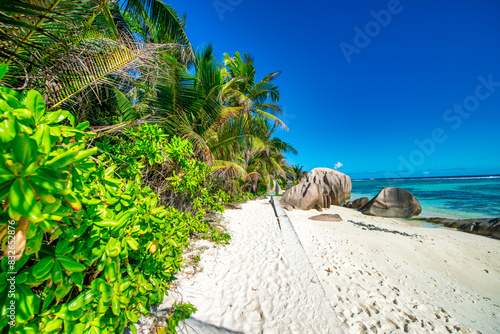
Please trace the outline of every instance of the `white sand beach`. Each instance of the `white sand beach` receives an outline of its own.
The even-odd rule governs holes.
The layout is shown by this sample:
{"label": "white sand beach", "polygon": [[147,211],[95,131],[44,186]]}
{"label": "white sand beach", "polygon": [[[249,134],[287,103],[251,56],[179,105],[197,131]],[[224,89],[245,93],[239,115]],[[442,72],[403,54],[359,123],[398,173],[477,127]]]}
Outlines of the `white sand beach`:
{"label": "white sand beach", "polygon": [[[280,228],[271,205],[264,199],[243,204],[242,210],[227,210],[224,216],[232,238],[230,246],[212,246],[202,253],[199,271],[192,276],[192,268],[187,268],[179,276],[176,289],[167,299],[161,309],[178,300],[194,304],[199,310],[179,328],[182,333],[341,333],[496,333],[500,331],[500,241],[444,228],[426,228],[393,219],[366,216],[354,210],[333,206],[322,213],[337,213],[343,218],[342,222],[324,222],[308,220],[310,216],[320,214],[317,210],[287,212],[300,241],[293,238],[295,232]],[[367,230],[368,223],[388,231]]]}
{"label": "white sand beach", "polygon": [[[291,220],[330,300],[347,333],[400,333],[404,332],[419,333],[500,333],[500,241],[445,228],[427,228],[388,218],[366,216],[352,209],[333,206],[322,213],[338,213],[344,221],[338,223],[313,221],[308,218],[319,213],[315,210],[307,211],[295,210],[287,213]],[[414,235],[410,236],[366,229],[349,221],[374,225],[383,229]]]}

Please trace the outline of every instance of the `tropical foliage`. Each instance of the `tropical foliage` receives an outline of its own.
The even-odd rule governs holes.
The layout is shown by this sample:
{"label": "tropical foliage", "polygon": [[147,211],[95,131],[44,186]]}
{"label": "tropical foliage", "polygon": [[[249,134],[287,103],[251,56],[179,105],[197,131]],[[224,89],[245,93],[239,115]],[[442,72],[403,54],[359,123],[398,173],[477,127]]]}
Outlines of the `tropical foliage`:
{"label": "tropical foliage", "polygon": [[[149,305],[161,303],[175,272],[181,268],[183,248],[188,245],[188,239],[193,233],[210,232],[210,226],[204,219],[207,210],[222,210],[219,203],[210,198],[196,197],[192,202],[198,210],[194,213],[178,211],[173,207],[159,206],[159,196],[124,173],[120,175],[117,164],[109,166],[102,162],[105,158],[97,154],[97,148],[88,148],[94,134],[84,131],[89,123],[75,125],[74,118],[69,112],[62,110],[47,112],[41,95],[33,90],[19,94],[3,87],[0,102],[4,119],[1,124],[0,198],[3,202],[0,229],[4,256],[1,262],[0,300],[2,300],[0,326],[5,328],[12,320],[18,333],[94,333],[122,333],[126,324],[136,322],[141,314],[149,315]],[[188,157],[193,154],[189,142],[175,138],[164,147],[180,175],[172,177],[171,186],[174,192],[193,194],[200,190],[204,180],[203,165]],[[15,319],[9,317],[8,300],[15,300],[16,306]],[[187,315],[174,311],[176,307],[193,311],[189,306],[176,305],[171,312],[182,318]],[[12,272],[16,272],[14,289],[8,286]]]}
{"label": "tropical foliage", "polygon": [[[284,154],[296,154],[295,149],[275,136],[277,129],[287,129],[281,119],[280,94],[276,81],[278,71],[257,79],[253,58],[246,54],[224,55],[220,62],[214,54],[214,46],[207,45],[194,52],[185,31],[186,18],[179,16],[173,7],[158,0],[99,1],[95,0],[0,0],[0,136],[0,238],[1,244],[0,327],[8,329],[11,286],[6,279],[15,271],[15,331],[22,333],[119,333],[142,314],[148,315],[150,305],[161,303],[176,272],[182,268],[182,254],[191,237],[198,236],[225,243],[231,237],[210,223],[210,214],[224,211],[223,203],[254,198],[268,192],[276,182],[282,186],[296,180],[295,172],[283,166]],[[165,329],[173,333],[177,323],[196,310],[190,305],[174,305]]]}

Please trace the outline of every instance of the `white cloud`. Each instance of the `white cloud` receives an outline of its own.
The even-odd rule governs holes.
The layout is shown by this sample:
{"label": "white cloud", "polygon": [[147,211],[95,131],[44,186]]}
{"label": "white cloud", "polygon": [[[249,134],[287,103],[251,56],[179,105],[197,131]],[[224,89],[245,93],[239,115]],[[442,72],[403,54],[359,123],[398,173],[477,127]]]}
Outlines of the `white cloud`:
{"label": "white cloud", "polygon": [[340,162],[338,162],[334,165],[334,169],[337,170],[345,166]]}

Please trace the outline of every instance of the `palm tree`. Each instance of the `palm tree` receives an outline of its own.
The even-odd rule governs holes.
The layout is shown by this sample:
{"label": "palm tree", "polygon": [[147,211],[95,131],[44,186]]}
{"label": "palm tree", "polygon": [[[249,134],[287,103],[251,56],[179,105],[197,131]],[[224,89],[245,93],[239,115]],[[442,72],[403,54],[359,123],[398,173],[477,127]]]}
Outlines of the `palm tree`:
{"label": "palm tree", "polygon": [[[168,134],[186,137],[194,144],[199,157],[212,164],[214,171],[252,181],[254,190],[259,177],[269,185],[270,176],[279,176],[284,174],[278,162],[282,153],[289,149],[286,144],[271,136],[277,125],[286,126],[276,116],[283,113],[279,103],[279,90],[274,81],[280,72],[273,72],[257,82],[253,59],[246,54],[225,55],[223,65],[213,56],[213,47],[209,45],[195,54],[185,32],[185,17],[181,18],[173,8],[159,0],[130,0],[123,2],[121,8],[114,0],[49,0],[41,4],[32,0],[1,1],[0,5],[0,41],[2,45],[0,55],[11,69],[4,81],[10,87],[20,89],[33,88],[43,91],[48,106],[69,108],[77,117],[78,121],[89,120],[96,130],[114,131],[130,124],[137,124],[137,120],[161,123]],[[265,120],[269,120],[274,124],[271,128]]]}
{"label": "palm tree", "polygon": [[292,185],[298,184],[300,180],[303,172],[303,166],[300,166],[300,164],[295,164],[297,165],[292,166],[291,170],[292,174]]}
{"label": "palm tree", "polygon": [[252,121],[255,115],[244,113],[236,113],[223,101],[224,91],[228,84],[224,82],[224,69],[213,54],[213,46],[208,45],[197,52],[194,62],[194,74],[190,73],[184,65],[171,66],[176,69],[170,72],[170,76],[159,80],[156,97],[150,105],[158,119],[165,127],[166,133],[172,136],[179,135],[190,140],[194,145],[201,159],[215,163],[218,170],[225,166],[238,169],[234,164],[238,156],[245,146],[252,145],[264,146],[257,134],[262,132],[260,128],[262,123]]}
{"label": "palm tree", "polygon": [[199,157],[204,160],[210,162],[213,157],[207,142],[220,123],[221,113],[221,104],[218,98],[222,83],[219,65],[213,54],[213,46],[208,45],[197,52],[193,62],[194,74],[189,73],[187,66],[178,62],[175,58],[171,58],[168,74],[159,76],[154,99],[149,99],[149,106],[155,113],[155,120],[163,125],[167,134],[171,136],[176,135],[191,140]]}
{"label": "palm tree", "polygon": [[234,115],[240,115],[243,113],[262,116],[277,122],[286,129],[286,125],[276,116],[283,114],[282,108],[277,103],[280,97],[279,88],[273,81],[277,78],[280,73],[279,71],[274,72],[267,75],[260,81],[256,83],[256,71],[253,58],[245,53],[243,59],[238,51],[233,58],[224,53],[224,67],[222,71],[225,85],[222,90],[222,94],[221,98],[227,111],[226,114],[228,117]]}
{"label": "palm tree", "polygon": [[[130,96],[138,84],[156,76],[155,74],[168,68],[168,64],[160,55],[171,54],[187,64],[193,59],[193,51],[184,31],[185,17],[181,20],[173,8],[158,0],[132,0],[124,2],[122,8],[113,0],[98,1],[94,0],[50,0],[42,2],[31,0],[3,0],[0,4],[0,41],[2,45],[0,56],[10,67],[9,73],[4,79],[4,84],[15,89],[37,89],[43,92],[49,106],[53,108],[64,106],[71,109],[81,121],[89,118],[95,122],[99,118],[101,110],[115,109],[116,112],[120,112],[119,106],[126,106],[130,115]],[[127,16],[133,16],[138,24],[147,22],[147,26],[156,31],[154,42],[133,31],[122,13]],[[95,109],[96,104],[104,107]]]}
{"label": "palm tree", "polygon": [[271,179],[280,180],[286,180],[286,172],[280,162],[284,159],[283,154],[290,153],[297,154],[297,151],[288,143],[284,142],[273,135],[277,125],[276,121],[271,127],[268,120],[262,117],[256,117],[252,119],[255,124],[256,134],[262,144],[258,146],[250,142],[245,147],[243,153],[243,166],[248,173],[257,173],[260,178],[252,178],[250,188],[252,192],[256,191],[259,179],[263,182],[267,189],[270,189]]}

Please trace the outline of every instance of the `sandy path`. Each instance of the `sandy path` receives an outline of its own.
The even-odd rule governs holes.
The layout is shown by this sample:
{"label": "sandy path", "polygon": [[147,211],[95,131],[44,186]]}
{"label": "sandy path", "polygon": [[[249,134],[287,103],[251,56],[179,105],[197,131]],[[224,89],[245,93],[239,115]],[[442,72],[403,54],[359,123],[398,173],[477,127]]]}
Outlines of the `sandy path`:
{"label": "sandy path", "polygon": [[[342,222],[319,222],[306,219],[311,216],[319,214],[316,210],[287,212],[331,302],[347,333],[478,333],[500,333],[500,241],[443,228],[435,229],[413,226],[391,219],[365,216],[351,209],[332,207],[322,213],[338,213],[343,218]],[[413,235],[409,236],[366,229],[352,222],[358,222]]]}
{"label": "sandy path", "polygon": [[[342,333],[340,324],[322,289],[314,270],[307,261],[301,262],[300,254],[289,248],[294,240],[284,240],[271,205],[266,200],[243,203],[243,210],[227,210],[225,216],[232,239],[230,245],[212,248],[204,252],[200,264],[203,270],[190,279],[179,279],[178,294],[173,296],[195,305],[198,309],[193,317],[196,322],[217,327],[219,332],[270,333]],[[196,332],[188,326],[184,327],[184,332]],[[169,297],[164,304],[172,302]]]}

